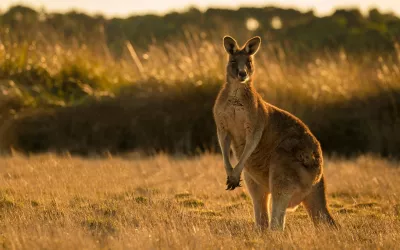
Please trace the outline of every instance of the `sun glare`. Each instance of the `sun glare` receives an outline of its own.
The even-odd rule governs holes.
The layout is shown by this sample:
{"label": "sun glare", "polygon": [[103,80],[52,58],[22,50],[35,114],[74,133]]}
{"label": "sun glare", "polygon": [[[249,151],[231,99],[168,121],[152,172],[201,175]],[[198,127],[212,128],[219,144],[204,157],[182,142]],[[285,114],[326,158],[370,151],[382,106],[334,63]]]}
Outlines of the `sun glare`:
{"label": "sun glare", "polygon": [[248,18],[246,22],[246,26],[248,30],[253,31],[259,28],[259,23],[256,19],[252,18]]}
{"label": "sun glare", "polygon": [[280,17],[276,16],[274,17],[273,17],[271,21],[271,25],[273,29],[281,29],[282,27],[282,22]]}

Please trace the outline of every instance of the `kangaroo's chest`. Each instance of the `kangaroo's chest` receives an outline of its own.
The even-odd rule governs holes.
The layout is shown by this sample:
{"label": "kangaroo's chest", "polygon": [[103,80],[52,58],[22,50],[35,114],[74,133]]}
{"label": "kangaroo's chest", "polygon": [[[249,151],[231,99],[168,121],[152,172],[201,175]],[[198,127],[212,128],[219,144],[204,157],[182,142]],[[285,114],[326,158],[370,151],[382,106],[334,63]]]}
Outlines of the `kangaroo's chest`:
{"label": "kangaroo's chest", "polygon": [[245,139],[245,128],[249,121],[248,109],[243,101],[233,96],[234,97],[229,97],[224,105],[222,105],[220,114],[223,121],[224,126],[229,132],[233,137],[234,141],[241,141]]}
{"label": "kangaroo's chest", "polygon": [[225,119],[228,124],[228,127],[233,128],[244,128],[244,123],[247,122],[248,118],[248,112],[246,108],[244,103],[240,99],[233,97],[231,97],[231,98],[227,100],[226,108]]}

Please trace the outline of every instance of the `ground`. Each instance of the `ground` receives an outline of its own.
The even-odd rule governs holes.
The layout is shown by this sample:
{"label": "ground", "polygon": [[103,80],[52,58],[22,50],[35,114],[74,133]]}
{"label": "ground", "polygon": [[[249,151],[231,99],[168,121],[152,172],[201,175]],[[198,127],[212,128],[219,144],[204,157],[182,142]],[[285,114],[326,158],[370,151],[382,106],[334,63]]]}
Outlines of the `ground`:
{"label": "ground", "polygon": [[191,158],[160,155],[152,157],[141,157],[137,155],[92,159],[47,154],[31,157],[15,156],[0,158],[0,249],[278,249],[395,249],[400,241],[400,163],[369,156],[362,156],[352,159],[344,159],[333,157],[326,159],[325,166],[329,206],[334,217],[342,226],[341,230],[315,229],[303,208],[288,213],[286,231],[282,233],[270,232],[259,233],[253,229],[252,204],[245,187],[225,192],[225,175],[220,155],[207,154]]}

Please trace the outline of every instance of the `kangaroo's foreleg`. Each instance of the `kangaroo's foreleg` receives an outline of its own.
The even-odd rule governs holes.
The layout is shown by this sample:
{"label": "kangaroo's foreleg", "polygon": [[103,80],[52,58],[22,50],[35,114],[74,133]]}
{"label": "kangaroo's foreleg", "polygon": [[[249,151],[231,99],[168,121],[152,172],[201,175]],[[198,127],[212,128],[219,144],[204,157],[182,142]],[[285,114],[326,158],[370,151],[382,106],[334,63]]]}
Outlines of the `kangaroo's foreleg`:
{"label": "kangaroo's foreleg", "polygon": [[254,151],[259,143],[261,139],[263,131],[261,126],[257,127],[254,129],[251,128],[251,126],[247,126],[246,129],[246,141],[244,149],[242,155],[241,155],[237,164],[230,175],[228,175],[227,186],[227,190],[233,190],[237,187],[240,186],[240,176],[242,172],[246,162],[250,156]]}
{"label": "kangaroo's foreleg", "polygon": [[222,153],[224,165],[227,176],[231,175],[233,169],[230,162],[230,151],[231,137],[228,132],[228,131],[222,128],[217,128],[217,131],[218,139]]}

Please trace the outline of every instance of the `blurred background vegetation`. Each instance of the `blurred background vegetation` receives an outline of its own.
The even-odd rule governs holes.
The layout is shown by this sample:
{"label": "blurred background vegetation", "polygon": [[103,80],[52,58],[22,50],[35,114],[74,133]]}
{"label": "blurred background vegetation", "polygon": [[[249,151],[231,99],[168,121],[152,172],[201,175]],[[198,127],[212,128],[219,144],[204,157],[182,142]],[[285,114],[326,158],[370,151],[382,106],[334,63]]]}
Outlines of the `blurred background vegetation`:
{"label": "blurred background vegetation", "polygon": [[205,151],[218,151],[212,108],[216,95],[223,82],[226,57],[221,44],[222,37],[226,34],[234,36],[242,43],[254,34],[263,37],[262,49],[256,57],[257,71],[255,85],[266,101],[292,112],[306,122],[320,141],[326,153],[348,155],[370,152],[385,156],[400,157],[400,46],[400,18],[391,13],[381,13],[374,8],[365,16],[356,9],[335,11],[331,16],[318,17],[312,12],[302,12],[292,9],[273,8],[209,9],[203,12],[193,8],[181,13],[173,12],[162,16],[146,15],[112,19],[75,12],[61,13],[49,13],[20,6],[15,6],[0,14],[0,151],[6,153],[13,149],[28,153],[48,151],[67,152],[86,155],[91,154],[118,153],[127,151],[158,152],[193,154]]}

